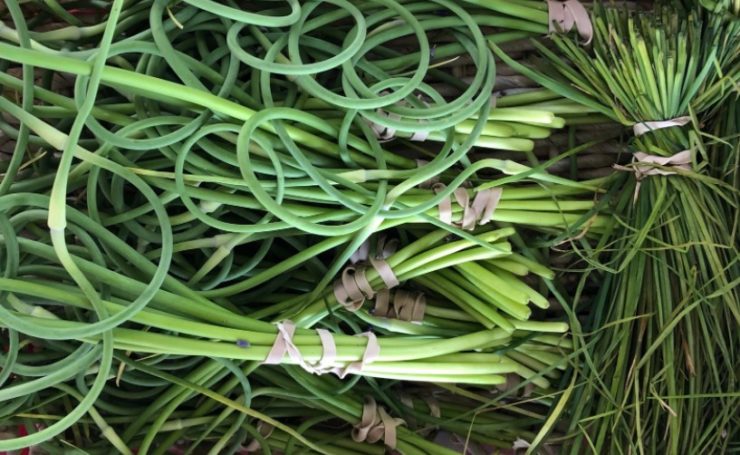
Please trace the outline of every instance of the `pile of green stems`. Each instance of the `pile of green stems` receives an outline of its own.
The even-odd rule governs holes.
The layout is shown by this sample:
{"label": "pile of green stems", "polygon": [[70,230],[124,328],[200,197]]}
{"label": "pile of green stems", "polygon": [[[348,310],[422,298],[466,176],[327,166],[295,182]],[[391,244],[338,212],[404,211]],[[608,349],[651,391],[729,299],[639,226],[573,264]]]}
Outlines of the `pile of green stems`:
{"label": "pile of green stems", "polygon": [[[667,7],[637,15],[602,6],[593,17],[597,33],[593,52],[583,50],[567,39],[556,39],[557,47],[569,60],[541,47],[553,66],[546,76],[520,65],[516,66],[548,87],[630,126],[640,121],[667,120],[690,114],[692,125],[655,130],[633,140],[634,150],[667,157],[686,149],[696,152],[693,171],[676,170],[675,175],[643,177],[638,194],[636,180],[627,173],[617,173],[605,187],[615,219],[596,246],[586,241],[578,242],[590,264],[581,281],[582,287],[593,277],[601,286],[589,309],[588,321],[582,327],[575,315],[570,319],[575,336],[575,349],[583,354],[571,377],[571,404],[565,409],[571,438],[564,441],[571,454],[590,450],[596,453],[719,453],[728,450],[737,435],[737,326],[740,321],[738,282],[740,266],[737,237],[738,188],[726,183],[734,181],[733,163],[738,163],[737,147],[727,146],[733,139],[733,129],[718,125],[718,135],[710,138],[694,128],[730,123],[737,104],[731,85],[740,78],[737,65],[738,23],[700,10]],[[571,66],[577,66],[583,70],[577,74]],[[718,143],[707,148],[708,141]]]}
{"label": "pile of green stems", "polygon": [[[530,320],[529,302],[545,309],[547,299],[517,277],[532,273],[548,280],[551,274],[541,266],[515,253],[502,239],[513,231],[484,228],[472,233],[439,222],[435,205],[468,180],[474,185],[470,193],[501,185],[505,190],[493,222],[531,227],[551,234],[590,218],[594,234],[606,229],[605,218],[592,216],[594,202],[585,199],[601,182],[575,183],[513,162],[497,160],[468,161],[464,154],[472,147],[531,152],[535,141],[588,112],[544,90],[504,97],[493,111],[489,102],[496,66],[487,46],[547,32],[547,7],[527,1],[486,3],[420,2],[398,7],[408,24],[387,28],[385,12],[367,17],[367,40],[351,39],[384,58],[358,61],[359,68],[382,81],[409,71],[461,86],[443,70],[445,60],[469,54],[478,70],[467,96],[449,103],[414,75],[405,96],[414,109],[395,104],[387,109],[408,116],[398,121],[376,114],[383,101],[354,97],[368,119],[399,130],[395,144],[378,144],[340,96],[311,86],[311,76],[330,67],[295,63],[287,58],[294,35],[275,30],[289,25],[269,15],[253,15],[209,2],[186,1],[171,10],[165,0],[130,3],[114,1],[107,22],[84,26],[53,0],[37,18],[26,20],[17,1],[6,2],[14,25],[0,23],[0,52],[4,70],[13,63],[23,65],[21,79],[3,71],[0,83],[16,96],[0,98],[0,109],[15,121],[0,120],[0,129],[17,143],[0,183],[0,238],[3,248],[1,325],[8,330],[9,350],[2,358],[1,382],[20,376],[0,391],[4,419],[19,412],[28,429],[53,404],[66,415],[20,439],[0,442],[0,451],[44,442],[69,428],[78,442],[89,429],[86,413],[109,444],[126,454],[135,440],[141,452],[164,453],[184,432],[160,435],[171,416],[198,394],[207,397],[188,418],[197,419],[218,407],[224,415],[240,412],[215,445],[223,449],[249,416],[276,425],[278,434],[314,451],[317,444],[250,407],[249,377],[275,342],[274,321],[291,316],[300,326],[294,341],[308,362],[318,361],[323,351],[313,325],[361,332],[360,324],[370,323],[380,335],[381,355],[362,372],[369,378],[495,385],[513,373],[543,390],[558,378],[570,349],[563,322]],[[430,306],[431,319],[418,326],[375,318],[363,310],[355,318],[338,313],[326,290],[347,259],[373,232],[393,229],[418,239],[390,259],[400,277],[437,292],[450,302]],[[305,270],[319,282],[313,290],[287,286],[282,301],[263,300],[260,310],[249,309],[249,292],[284,275],[301,284]],[[473,305],[471,279],[481,273],[507,286],[511,294]],[[360,359],[366,338],[336,334],[339,366]],[[265,49],[264,63],[281,71],[295,71],[300,94],[269,70],[261,70],[243,50],[259,44]],[[305,34],[360,11],[349,2],[336,1],[337,11],[306,21]],[[405,453],[450,453],[407,430],[401,430]],[[453,28],[456,40],[434,48],[440,68],[432,67],[427,32]],[[393,52],[392,40],[416,33],[421,38],[418,52]],[[260,245],[255,260],[230,270],[241,246]],[[59,74],[76,76],[72,97],[52,87]],[[360,418],[359,401],[349,400],[338,417],[352,424]],[[436,175],[449,185],[442,195],[415,187]],[[262,263],[278,236],[299,253],[275,255]],[[30,31],[49,16],[71,25],[45,32]],[[423,147],[410,141],[410,131],[421,125],[431,131]],[[414,148],[432,162],[420,167],[396,145]],[[315,397],[326,379],[298,372]],[[315,48],[319,38],[306,41],[309,54],[322,60],[328,51]],[[236,81],[240,66],[249,68],[249,83],[241,86]],[[414,90],[438,106],[425,110],[425,101],[409,99]],[[121,406],[124,399],[147,403],[145,409]],[[484,35],[479,27],[503,28],[510,31]],[[31,340],[43,350],[39,353],[24,353]],[[439,7],[447,8],[457,16],[436,17]],[[443,244],[450,233],[462,240]],[[489,9],[509,16],[491,16]]]}

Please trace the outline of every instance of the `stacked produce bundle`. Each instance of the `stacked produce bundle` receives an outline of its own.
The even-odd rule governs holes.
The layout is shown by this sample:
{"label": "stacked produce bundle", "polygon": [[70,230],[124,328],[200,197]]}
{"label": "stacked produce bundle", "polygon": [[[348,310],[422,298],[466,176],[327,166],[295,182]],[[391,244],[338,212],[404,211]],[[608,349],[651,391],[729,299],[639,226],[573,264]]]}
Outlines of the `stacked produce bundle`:
{"label": "stacked produce bundle", "polygon": [[600,454],[626,450],[642,453],[725,453],[737,439],[737,329],[740,317],[738,276],[740,269],[737,235],[738,218],[737,163],[737,84],[740,79],[740,21],[728,14],[729,2],[718,2],[712,14],[700,7],[658,6],[652,11],[637,14],[610,7],[597,7],[593,14],[595,34],[593,50],[586,50],[556,36],[557,52],[538,46],[551,63],[546,73],[510,62],[537,81],[634,129],[632,164],[616,168],[624,172],[607,183],[616,222],[596,246],[587,247],[590,261],[607,261],[592,267],[602,285],[592,305],[583,337],[578,337],[588,358],[574,374],[583,385],[573,393],[569,430],[575,434],[571,452],[580,453],[586,446]]}
{"label": "stacked produce bundle", "polygon": [[[551,272],[527,247],[530,237],[579,234],[571,226],[590,225],[589,237],[605,231],[607,217],[596,215],[593,194],[603,182],[566,179],[544,171],[551,164],[485,156],[487,150],[506,151],[532,157],[535,143],[566,124],[573,103],[543,89],[496,93],[496,62],[489,46],[548,33],[548,6],[525,2],[507,5],[448,2],[259,2],[163,1],[35,4],[10,0],[2,11],[0,126],[4,139],[0,193],[0,324],[3,328],[0,384],[2,451],[34,446],[34,450],[137,453],[265,451],[336,453],[382,453],[387,447],[407,453],[454,453],[444,438],[507,449],[522,436],[530,440],[547,415],[554,388],[573,353],[565,321],[549,309]],[[402,408],[392,398],[408,387],[422,390]],[[440,404],[427,414],[418,398],[435,393]]]}

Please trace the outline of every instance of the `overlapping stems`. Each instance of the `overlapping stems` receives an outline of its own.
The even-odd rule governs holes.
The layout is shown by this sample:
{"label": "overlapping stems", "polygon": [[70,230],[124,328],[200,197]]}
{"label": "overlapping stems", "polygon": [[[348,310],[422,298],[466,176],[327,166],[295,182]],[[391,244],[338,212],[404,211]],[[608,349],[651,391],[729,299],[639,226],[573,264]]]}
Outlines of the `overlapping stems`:
{"label": "overlapping stems", "polygon": [[[493,259],[511,249],[490,240],[503,234],[485,226],[471,233],[439,220],[436,206],[467,181],[472,194],[497,185],[505,188],[493,221],[544,229],[564,229],[590,215],[593,203],[582,198],[597,186],[555,178],[542,171],[499,160],[468,161],[466,155],[473,146],[526,151],[564,121],[548,109],[491,108],[496,68],[488,44],[544,32],[543,12],[521,4],[506,19],[489,19],[476,8],[444,0],[410,3],[383,0],[358,7],[347,1],[288,3],[286,11],[243,11],[213,2],[186,2],[172,11],[167,1],[113,2],[105,23],[83,27],[59,6],[49,7],[72,25],[49,31],[31,31],[16,0],[7,1],[14,27],[0,26],[2,63],[23,65],[22,80],[3,72],[0,83],[23,96],[20,103],[1,97],[2,131],[17,142],[0,187],[0,233],[3,245],[2,324],[10,336],[0,383],[15,375],[32,379],[6,386],[0,394],[9,412],[34,410],[36,398],[79,401],[65,417],[25,437],[0,442],[0,450],[11,450],[49,440],[89,414],[108,442],[125,454],[134,438],[146,453],[166,419],[195,393],[264,421],[266,417],[250,409],[248,372],[257,364],[238,364],[240,360],[263,361],[276,338],[272,317],[286,310],[304,325],[293,339],[307,361],[318,361],[324,350],[312,326],[320,322],[334,329],[339,366],[363,357],[366,339],[340,333],[349,328],[359,333],[359,320],[347,317],[328,318],[325,289],[350,256],[373,232],[397,229],[417,251],[405,258],[407,267],[424,265],[434,272],[464,262]],[[375,320],[382,352],[366,375],[398,379],[499,384],[504,373],[515,373],[544,388],[549,384],[533,369],[562,360],[554,351],[528,350],[526,340],[504,357],[492,353],[522,332],[565,331],[563,323],[476,319],[463,307],[415,331],[385,328]],[[460,97],[449,101],[423,80],[429,76],[450,82],[435,59],[467,56],[477,70]],[[128,397],[148,401],[119,435],[97,410],[127,418],[133,414],[117,403]],[[448,233],[460,238],[470,258],[444,255],[420,262],[422,248],[455,249],[442,241]],[[419,166],[395,145],[412,147],[416,133],[428,133],[427,164]],[[389,44],[412,35],[415,51],[403,56]],[[20,352],[29,336],[45,349],[38,359]],[[72,74],[75,78],[71,97],[53,90],[54,84]],[[428,35],[449,28],[452,39],[435,49]],[[394,144],[380,143],[372,127],[396,131]],[[417,187],[436,176],[448,185],[440,192]],[[271,282],[287,293],[272,312]],[[311,449],[316,447],[288,426],[280,429]],[[499,35],[483,35],[480,25],[509,28]],[[243,404],[224,398],[237,388],[244,392]],[[261,303],[264,317],[250,316],[252,300]],[[132,387],[123,391],[106,383],[111,376]],[[141,430],[157,412],[162,416],[141,436]],[[594,218],[592,233],[604,228],[603,218]],[[130,361],[124,352],[155,356]],[[162,372],[175,371],[186,379],[180,382]],[[302,307],[286,308],[297,295]],[[425,451],[430,445],[409,435]],[[452,220],[459,221],[462,209],[456,208]],[[122,367],[113,371],[114,355]],[[255,246],[246,256],[238,251]],[[440,8],[451,16],[437,17]]]}
{"label": "overlapping stems", "polygon": [[[598,264],[592,273],[610,272],[595,302],[588,325],[595,333],[581,342],[588,348],[582,375],[584,386],[576,390],[571,411],[572,449],[575,454],[588,445],[597,452],[620,450],[667,453],[724,451],[732,436],[732,409],[736,407],[737,376],[732,366],[738,350],[733,327],[739,320],[737,285],[738,259],[736,229],[738,190],[713,177],[727,178],[727,164],[737,160],[737,148],[725,146],[733,131],[725,116],[737,103],[739,21],[698,8],[664,7],[649,12],[631,13],[612,8],[597,7],[593,17],[597,34],[592,51],[579,48],[567,39],[555,38],[562,57],[540,46],[551,65],[547,74],[510,62],[541,83],[628,126],[689,116],[689,124],[656,129],[633,139],[633,151],[668,157],[687,149],[692,153],[692,170],[662,169],[676,175],[631,178],[624,174],[614,176],[611,186],[621,190],[614,204],[618,221],[591,253],[591,259],[609,257],[609,263]],[[583,407],[582,397],[603,396],[589,407]],[[706,130],[719,132],[719,136],[708,136]]]}

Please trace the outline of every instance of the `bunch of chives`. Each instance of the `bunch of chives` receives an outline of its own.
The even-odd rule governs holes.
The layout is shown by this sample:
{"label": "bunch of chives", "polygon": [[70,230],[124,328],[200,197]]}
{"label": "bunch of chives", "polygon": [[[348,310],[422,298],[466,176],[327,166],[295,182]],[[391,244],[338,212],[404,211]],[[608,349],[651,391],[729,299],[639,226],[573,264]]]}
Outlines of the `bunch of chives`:
{"label": "bunch of chives", "polygon": [[706,147],[706,132],[737,104],[738,59],[740,44],[739,21],[695,7],[685,8],[675,4],[650,11],[633,13],[615,8],[597,6],[592,16],[596,33],[593,50],[582,49],[566,38],[555,38],[558,53],[539,47],[550,63],[548,75],[511,62],[533,79],[628,126],[689,116],[690,125],[656,129],[633,139],[632,150],[667,157],[686,149],[692,152],[693,171],[674,171],[677,175],[644,177],[640,185],[626,173],[616,173],[610,185],[620,193],[613,200],[615,226],[590,251],[591,258],[607,261],[584,274],[583,283],[594,275],[605,282],[592,304],[581,338],[585,356],[576,372],[576,388],[569,411],[572,454],[590,448],[598,453],[625,450],[641,453],[725,452],[736,435],[736,417],[737,357],[736,327],[740,320],[737,279],[740,268],[734,222],[738,198],[737,189],[716,178],[716,163],[736,163],[737,147]]}

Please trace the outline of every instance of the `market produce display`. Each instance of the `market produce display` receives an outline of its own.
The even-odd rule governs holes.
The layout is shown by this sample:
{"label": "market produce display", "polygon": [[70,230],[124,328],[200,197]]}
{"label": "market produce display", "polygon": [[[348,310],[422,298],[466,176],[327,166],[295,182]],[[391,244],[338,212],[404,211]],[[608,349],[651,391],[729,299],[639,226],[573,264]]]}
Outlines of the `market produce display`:
{"label": "market produce display", "polygon": [[740,259],[738,239],[740,92],[740,5],[735,1],[673,1],[584,5],[574,0],[446,1],[351,0],[273,1],[152,0],[36,1],[5,0],[0,15],[0,453],[246,454],[727,453],[740,448],[738,382]]}

